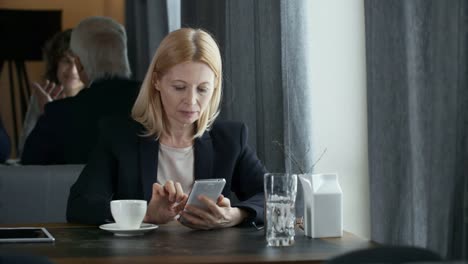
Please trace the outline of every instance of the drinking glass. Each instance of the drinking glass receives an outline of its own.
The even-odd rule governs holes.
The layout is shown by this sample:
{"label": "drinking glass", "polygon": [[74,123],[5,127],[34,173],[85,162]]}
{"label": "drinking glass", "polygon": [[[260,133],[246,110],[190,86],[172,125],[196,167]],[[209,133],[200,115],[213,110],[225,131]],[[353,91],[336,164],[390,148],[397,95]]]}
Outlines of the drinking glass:
{"label": "drinking glass", "polygon": [[268,246],[289,246],[294,244],[294,239],[295,233],[294,229],[295,225],[295,202],[297,191],[297,174],[277,173],[268,173],[264,175],[264,188],[266,208],[265,220],[266,232],[266,239]]}

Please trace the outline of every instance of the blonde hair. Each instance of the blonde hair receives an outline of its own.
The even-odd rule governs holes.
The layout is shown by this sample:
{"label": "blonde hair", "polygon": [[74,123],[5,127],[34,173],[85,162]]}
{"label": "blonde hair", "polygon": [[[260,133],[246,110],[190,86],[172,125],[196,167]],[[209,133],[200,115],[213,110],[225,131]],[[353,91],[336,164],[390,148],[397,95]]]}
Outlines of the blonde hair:
{"label": "blonde hair", "polygon": [[215,74],[214,90],[208,106],[197,121],[193,138],[201,137],[205,131],[209,129],[218,115],[221,97],[222,75],[222,61],[218,45],[212,36],[207,32],[201,29],[183,28],[172,32],[163,39],[152,60],[143,82],[138,96],[132,110],[132,118],[144,126],[146,130],[145,136],[155,136],[159,139],[162,133],[169,133],[168,129],[168,121],[162,105],[160,93],[155,87],[154,81],[159,80],[167,73],[169,69],[178,64],[191,61],[206,63]]}

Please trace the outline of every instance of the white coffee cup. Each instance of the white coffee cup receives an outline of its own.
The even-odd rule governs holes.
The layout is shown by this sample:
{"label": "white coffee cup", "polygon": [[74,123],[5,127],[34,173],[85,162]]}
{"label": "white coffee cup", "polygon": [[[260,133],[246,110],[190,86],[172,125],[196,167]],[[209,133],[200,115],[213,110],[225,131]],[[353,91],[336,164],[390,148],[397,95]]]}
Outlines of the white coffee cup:
{"label": "white coffee cup", "polygon": [[146,213],[147,207],[147,202],[144,200],[113,200],[110,204],[111,208],[111,212],[113,217],[119,228],[124,229],[139,229]]}

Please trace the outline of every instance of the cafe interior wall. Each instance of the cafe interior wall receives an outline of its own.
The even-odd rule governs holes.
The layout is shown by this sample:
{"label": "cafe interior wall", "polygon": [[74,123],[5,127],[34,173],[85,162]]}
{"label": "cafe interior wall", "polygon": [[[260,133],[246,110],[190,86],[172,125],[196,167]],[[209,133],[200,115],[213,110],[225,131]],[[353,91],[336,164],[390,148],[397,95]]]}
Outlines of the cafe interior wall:
{"label": "cafe interior wall", "polygon": [[[124,24],[124,0],[82,0],[78,1],[72,0],[63,0],[59,1],[53,0],[0,0],[0,8],[30,10],[62,10],[62,29],[71,28],[78,24],[80,20],[90,16],[106,16],[111,17],[122,24]],[[7,131],[13,141],[14,132],[10,96],[10,87],[8,75],[8,68],[5,64],[0,75],[0,114]],[[41,81],[45,66],[42,61],[31,61],[26,63],[26,67],[28,75],[30,81]],[[17,154],[13,151],[10,156],[15,159]],[[22,124],[18,122],[18,131],[21,131]]]}
{"label": "cafe interior wall", "polygon": [[314,153],[321,153],[324,149],[328,150],[314,168],[314,173],[337,172],[343,192],[343,221],[344,229],[362,237],[370,238],[370,208],[367,140],[367,108],[364,9],[363,0],[311,0],[310,17],[311,54],[312,112],[312,140],[314,148]]}

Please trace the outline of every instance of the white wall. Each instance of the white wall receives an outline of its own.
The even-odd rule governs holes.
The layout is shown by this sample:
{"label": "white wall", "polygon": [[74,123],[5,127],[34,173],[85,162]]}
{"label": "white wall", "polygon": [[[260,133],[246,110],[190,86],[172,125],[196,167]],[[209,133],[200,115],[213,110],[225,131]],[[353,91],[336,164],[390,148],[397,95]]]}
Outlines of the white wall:
{"label": "white wall", "polygon": [[327,172],[338,172],[343,192],[343,209],[344,229],[362,237],[370,238],[369,187],[367,139],[367,114],[366,91],[365,54],[364,9],[363,0],[310,0],[310,7],[311,51],[312,67],[311,71],[313,126],[313,136],[314,156],[318,157],[323,149],[327,148],[327,152],[315,168],[314,173]]}

